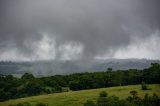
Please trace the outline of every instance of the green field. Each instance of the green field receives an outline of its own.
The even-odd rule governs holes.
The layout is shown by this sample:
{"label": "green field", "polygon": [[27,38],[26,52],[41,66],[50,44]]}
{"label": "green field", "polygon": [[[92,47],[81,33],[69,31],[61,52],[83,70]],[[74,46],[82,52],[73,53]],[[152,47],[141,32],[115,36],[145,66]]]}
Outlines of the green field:
{"label": "green field", "polygon": [[149,88],[152,90],[147,90],[145,91],[141,90],[141,85],[133,85],[127,86],[113,87],[97,89],[88,90],[74,91],[66,92],[62,93],[58,93],[46,95],[35,96],[31,97],[23,98],[12,100],[11,100],[4,102],[0,102],[0,106],[7,106],[11,104],[15,104],[24,102],[28,102],[34,105],[35,104],[39,102],[47,103],[50,106],[83,106],[83,105],[86,101],[87,100],[93,100],[95,101],[98,96],[99,92],[104,91],[106,91],[109,95],[109,96],[113,95],[117,96],[121,99],[128,97],[131,94],[129,93],[132,89],[133,90],[137,91],[139,96],[142,97],[147,93],[147,94],[152,95],[154,93],[156,93],[159,97],[160,95],[160,84],[151,84],[153,85],[149,85]]}

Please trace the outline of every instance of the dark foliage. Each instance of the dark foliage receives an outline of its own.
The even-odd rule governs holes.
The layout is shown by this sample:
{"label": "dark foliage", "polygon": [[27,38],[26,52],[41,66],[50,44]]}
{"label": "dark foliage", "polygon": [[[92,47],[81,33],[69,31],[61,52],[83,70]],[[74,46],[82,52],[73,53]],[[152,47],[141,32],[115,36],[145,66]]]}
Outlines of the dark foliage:
{"label": "dark foliage", "polygon": [[148,85],[144,83],[146,82],[142,82],[141,86],[142,88],[142,90],[149,90],[148,86],[146,86]]}
{"label": "dark foliage", "polygon": [[16,105],[8,105],[11,106],[31,106],[31,104],[27,102],[23,102],[25,103],[19,103]]}
{"label": "dark foliage", "polygon": [[48,104],[42,103],[38,103],[34,106],[48,106]]}
{"label": "dark foliage", "polygon": [[[128,98],[120,100],[119,98],[115,96],[111,96],[103,97],[99,96],[99,98],[97,100],[96,105],[95,104],[93,101],[87,101],[84,105],[84,106],[160,106],[160,97],[159,97],[155,94],[152,95],[154,96],[150,96],[146,94],[144,98],[142,100],[139,96],[138,98],[137,91],[135,94],[135,91],[131,92],[130,92],[132,96],[129,96]],[[136,96],[134,95],[136,94]],[[100,94],[101,96],[101,93]]]}
{"label": "dark foliage", "polygon": [[83,105],[86,106],[96,106],[94,102],[92,101],[87,100],[87,102]]}
{"label": "dark foliage", "polygon": [[77,73],[69,75],[58,75],[46,77],[37,78],[32,75],[33,74],[26,73],[20,78],[13,77],[12,75],[1,75],[0,73],[0,101],[4,101],[10,99],[36,95],[42,94],[46,93],[46,94],[58,92],[64,92],[63,87],[69,87],[71,91],[72,90],[76,90],[91,89],[116,86],[130,85],[137,84],[141,84],[141,82],[146,82],[142,83],[142,89],[146,89],[147,88],[146,84],[145,83],[150,84],[154,84],[155,83],[159,84],[160,82],[160,64],[154,63],[152,63],[150,68],[142,70],[133,69],[127,70],[121,70],[113,71],[110,67],[107,71],[103,72],[83,73]]}
{"label": "dark foliage", "polygon": [[[15,105],[8,105],[11,106],[32,106],[30,103],[26,102],[22,103],[19,103]],[[39,103],[35,104],[35,106],[48,106],[48,104],[42,103]]]}
{"label": "dark foliage", "polygon": [[102,97],[107,97],[108,95],[105,91],[101,91],[103,92],[100,92],[99,96]]}
{"label": "dark foliage", "polygon": [[34,76],[32,74],[26,73],[20,78],[23,80],[33,80],[34,78]]}
{"label": "dark foliage", "polygon": [[138,95],[137,91],[133,91],[135,90],[131,91],[130,90],[130,94],[134,97],[136,97]]}

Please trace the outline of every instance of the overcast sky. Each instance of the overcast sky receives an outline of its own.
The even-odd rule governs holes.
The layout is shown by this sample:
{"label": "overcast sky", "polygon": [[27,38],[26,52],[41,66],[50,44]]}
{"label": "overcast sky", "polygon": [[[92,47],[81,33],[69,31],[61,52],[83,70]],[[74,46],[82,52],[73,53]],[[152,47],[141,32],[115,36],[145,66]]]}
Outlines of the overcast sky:
{"label": "overcast sky", "polygon": [[84,59],[92,59],[99,58],[97,59],[118,58],[141,58],[156,59],[160,59],[160,0],[0,0],[0,60],[28,61],[33,60],[45,60],[56,59],[61,60]]}

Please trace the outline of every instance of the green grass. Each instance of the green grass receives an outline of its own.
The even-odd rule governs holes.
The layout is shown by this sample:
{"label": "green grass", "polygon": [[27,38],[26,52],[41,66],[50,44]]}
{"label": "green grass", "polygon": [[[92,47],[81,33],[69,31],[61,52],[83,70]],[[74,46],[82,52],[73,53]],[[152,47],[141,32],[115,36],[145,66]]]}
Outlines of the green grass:
{"label": "green grass", "polygon": [[133,90],[137,91],[139,96],[142,97],[147,93],[147,94],[152,95],[154,93],[156,93],[159,97],[160,95],[160,84],[151,84],[153,85],[149,85],[149,88],[152,90],[147,90],[145,91],[141,90],[141,85],[133,85],[127,86],[113,87],[97,89],[88,90],[74,91],[66,92],[62,93],[58,93],[46,95],[35,96],[31,97],[23,98],[12,100],[11,100],[4,102],[0,102],[0,106],[7,106],[11,104],[15,104],[24,102],[28,102],[34,105],[35,104],[39,102],[47,103],[50,106],[83,106],[83,105],[86,101],[87,100],[96,100],[98,96],[101,91],[106,91],[109,95],[109,96],[113,95],[117,96],[121,99],[128,97],[131,94],[129,93],[132,89]]}

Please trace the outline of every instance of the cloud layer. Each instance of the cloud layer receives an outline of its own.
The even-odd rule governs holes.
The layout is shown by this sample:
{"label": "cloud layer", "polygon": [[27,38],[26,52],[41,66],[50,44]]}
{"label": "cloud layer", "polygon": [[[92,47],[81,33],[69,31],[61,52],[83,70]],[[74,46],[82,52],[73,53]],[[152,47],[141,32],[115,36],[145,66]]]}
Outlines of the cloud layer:
{"label": "cloud layer", "polygon": [[0,0],[0,60],[40,60],[59,59],[63,60],[78,59],[91,59],[99,57],[116,58],[149,58],[160,59],[160,57],[156,54],[159,52],[160,22],[160,16],[159,9],[160,1],[158,0],[91,0],[23,0]]}

